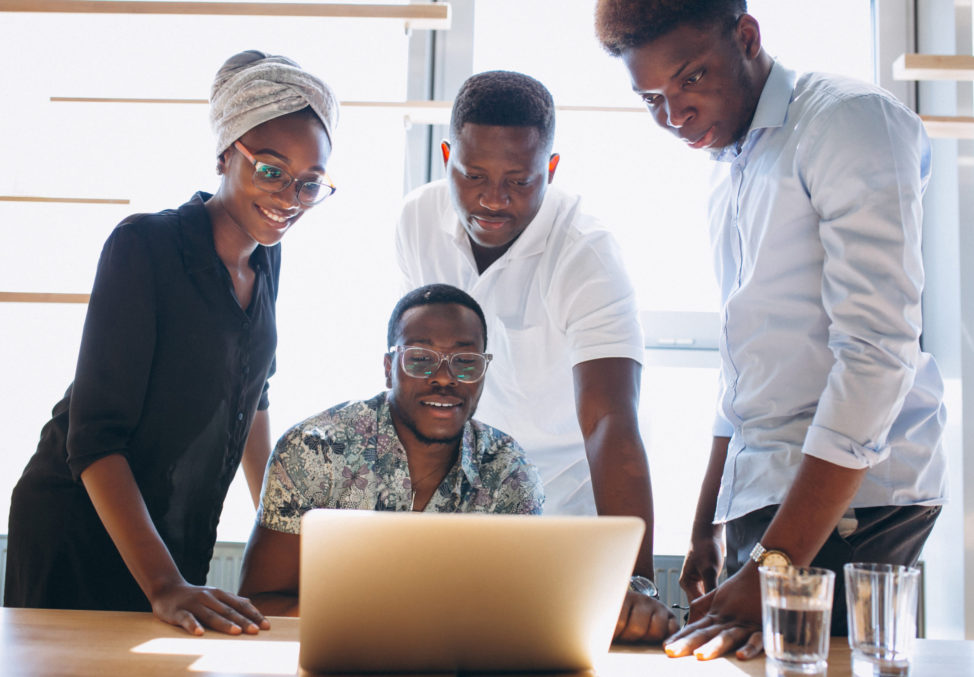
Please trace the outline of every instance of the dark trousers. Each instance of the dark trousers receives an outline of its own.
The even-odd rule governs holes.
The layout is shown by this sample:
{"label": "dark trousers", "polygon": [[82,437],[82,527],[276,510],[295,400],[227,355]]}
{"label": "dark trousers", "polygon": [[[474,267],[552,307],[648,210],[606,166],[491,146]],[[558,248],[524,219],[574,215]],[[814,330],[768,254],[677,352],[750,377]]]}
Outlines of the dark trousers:
{"label": "dark trousers", "polygon": [[[923,546],[941,510],[941,506],[883,506],[854,509],[856,525],[854,530],[843,538],[835,528],[824,545],[812,561],[811,566],[826,568],[836,572],[831,624],[831,635],[848,635],[843,565],[849,562],[866,562],[896,564],[915,566]],[[751,550],[762,538],[779,507],[775,505],[751,512],[726,524],[727,555],[726,560],[728,575],[732,575],[748,561]]]}

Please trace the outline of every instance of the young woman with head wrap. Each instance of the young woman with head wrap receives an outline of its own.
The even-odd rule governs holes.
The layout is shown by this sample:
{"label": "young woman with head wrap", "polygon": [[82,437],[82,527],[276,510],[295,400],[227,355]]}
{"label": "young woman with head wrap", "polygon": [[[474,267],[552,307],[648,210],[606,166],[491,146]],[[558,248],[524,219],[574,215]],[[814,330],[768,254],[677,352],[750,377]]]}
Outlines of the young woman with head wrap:
{"label": "young woman with head wrap", "polygon": [[220,187],[214,195],[199,192],[177,209],[128,217],[111,233],[100,258],[86,318],[75,378],[58,405],[12,495],[4,604],[8,606],[152,611],[161,619],[199,635],[207,627],[234,634],[270,627],[248,600],[204,585],[224,497],[238,466],[242,464],[256,504],[269,450],[267,379],[273,373],[276,342],[275,303],[280,265],[280,239],[306,210],[334,191],[325,173],[339,106],[330,87],[287,58],[248,50],[229,59],[216,75],[211,96],[211,120],[216,136]]}

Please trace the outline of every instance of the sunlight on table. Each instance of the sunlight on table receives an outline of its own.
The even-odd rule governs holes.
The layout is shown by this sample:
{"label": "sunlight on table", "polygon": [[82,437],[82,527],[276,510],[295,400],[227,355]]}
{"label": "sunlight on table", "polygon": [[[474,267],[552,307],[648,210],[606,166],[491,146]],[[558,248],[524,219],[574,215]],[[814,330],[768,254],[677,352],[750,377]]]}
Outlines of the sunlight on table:
{"label": "sunlight on table", "polygon": [[250,638],[237,640],[227,639],[188,638],[156,638],[132,648],[130,652],[142,654],[199,655],[198,659],[188,669],[192,672],[228,672],[240,674],[271,675],[295,675],[298,667],[299,642],[293,641],[254,641]]}

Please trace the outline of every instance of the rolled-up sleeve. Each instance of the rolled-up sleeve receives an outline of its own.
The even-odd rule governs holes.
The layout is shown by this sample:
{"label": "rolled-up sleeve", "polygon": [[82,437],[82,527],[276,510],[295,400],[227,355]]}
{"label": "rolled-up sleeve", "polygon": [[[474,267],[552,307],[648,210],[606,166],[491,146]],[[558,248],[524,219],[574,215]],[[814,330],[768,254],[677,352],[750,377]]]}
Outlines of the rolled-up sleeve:
{"label": "rolled-up sleeve", "polygon": [[73,476],[78,479],[82,471],[98,459],[113,454],[128,455],[131,435],[141,417],[156,344],[156,287],[150,255],[145,242],[131,229],[120,225],[111,235],[104,246],[99,262],[86,316],[70,404],[67,461]]}
{"label": "rolled-up sleeve", "polygon": [[816,133],[810,133],[803,142],[805,180],[814,208],[820,217],[820,237],[825,253],[822,288],[823,305],[829,318],[828,341],[835,360],[804,443],[803,452],[844,467],[861,468],[876,465],[888,456],[887,436],[913,384],[920,352],[921,296],[924,279],[921,255],[921,199],[929,171],[929,144],[920,121],[896,103],[876,96],[864,96],[841,103],[824,119],[815,120]]}

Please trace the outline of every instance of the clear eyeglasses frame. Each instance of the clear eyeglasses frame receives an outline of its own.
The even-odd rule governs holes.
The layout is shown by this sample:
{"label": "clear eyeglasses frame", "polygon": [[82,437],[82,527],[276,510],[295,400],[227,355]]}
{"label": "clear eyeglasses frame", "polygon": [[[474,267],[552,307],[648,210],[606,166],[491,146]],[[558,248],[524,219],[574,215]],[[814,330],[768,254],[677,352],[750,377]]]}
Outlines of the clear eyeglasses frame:
{"label": "clear eyeglasses frame", "polygon": [[304,206],[314,206],[333,194],[337,190],[330,178],[326,173],[321,181],[301,181],[296,179],[283,169],[275,165],[257,160],[238,139],[233,144],[237,151],[254,166],[253,183],[259,189],[268,193],[276,193],[284,190],[292,185],[296,185],[297,199]]}
{"label": "clear eyeglasses frame", "polygon": [[489,354],[474,352],[460,352],[445,354],[429,348],[424,347],[399,345],[388,348],[390,353],[398,353],[403,371],[410,377],[426,379],[434,376],[445,361],[451,374],[459,381],[465,383],[473,383],[482,379],[493,356]]}

